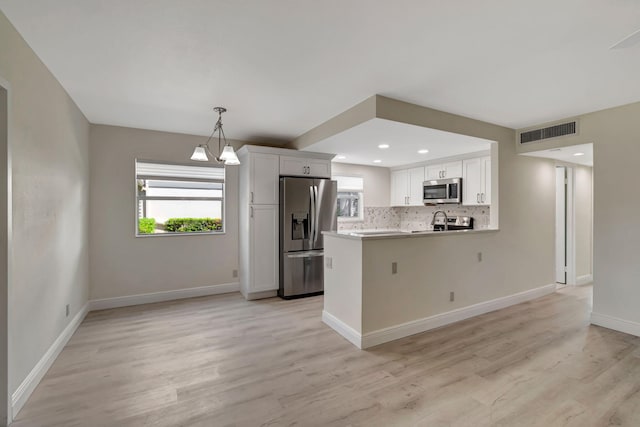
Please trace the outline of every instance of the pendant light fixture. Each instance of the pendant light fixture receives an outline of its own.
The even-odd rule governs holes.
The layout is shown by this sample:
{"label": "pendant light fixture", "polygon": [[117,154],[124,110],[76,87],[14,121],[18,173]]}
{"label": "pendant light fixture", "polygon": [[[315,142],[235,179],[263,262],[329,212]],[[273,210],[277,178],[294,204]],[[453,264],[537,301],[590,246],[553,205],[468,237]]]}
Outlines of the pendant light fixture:
{"label": "pendant light fixture", "polygon": [[[222,114],[227,111],[225,107],[215,107],[213,110],[218,113],[219,116],[212,133],[206,142],[197,146],[194,150],[190,160],[197,161],[209,161],[208,155],[212,157],[217,162],[226,165],[239,165],[240,162],[232,146],[227,141],[223,130],[221,118]],[[217,131],[218,133],[218,156],[214,155],[210,150],[209,143],[214,136]],[[224,139],[224,148],[221,143]]]}

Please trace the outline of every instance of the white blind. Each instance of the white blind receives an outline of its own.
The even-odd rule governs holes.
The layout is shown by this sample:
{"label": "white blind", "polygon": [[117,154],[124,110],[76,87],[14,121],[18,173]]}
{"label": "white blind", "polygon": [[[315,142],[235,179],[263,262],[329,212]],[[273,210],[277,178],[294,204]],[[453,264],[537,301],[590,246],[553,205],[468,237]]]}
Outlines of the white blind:
{"label": "white blind", "polygon": [[337,187],[338,191],[363,191],[363,177],[344,176],[340,176],[338,175],[331,178],[337,181]]}
{"label": "white blind", "polygon": [[213,180],[220,180],[224,181],[225,175],[225,171],[224,167],[206,166],[199,166],[183,165],[156,163],[152,162],[136,161],[136,176],[143,176],[165,177],[178,178],[195,178]]}

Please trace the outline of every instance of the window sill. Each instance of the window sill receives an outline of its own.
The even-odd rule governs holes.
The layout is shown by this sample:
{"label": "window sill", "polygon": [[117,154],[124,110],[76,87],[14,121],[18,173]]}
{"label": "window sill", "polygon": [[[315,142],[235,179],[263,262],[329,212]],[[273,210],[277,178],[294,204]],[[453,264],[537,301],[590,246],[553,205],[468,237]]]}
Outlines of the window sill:
{"label": "window sill", "polygon": [[135,236],[137,238],[153,238],[157,237],[180,236],[200,236],[204,235],[208,236],[215,235],[225,235],[227,231],[222,231],[218,232],[195,232],[173,233],[164,233],[144,234],[140,234],[136,233]]}

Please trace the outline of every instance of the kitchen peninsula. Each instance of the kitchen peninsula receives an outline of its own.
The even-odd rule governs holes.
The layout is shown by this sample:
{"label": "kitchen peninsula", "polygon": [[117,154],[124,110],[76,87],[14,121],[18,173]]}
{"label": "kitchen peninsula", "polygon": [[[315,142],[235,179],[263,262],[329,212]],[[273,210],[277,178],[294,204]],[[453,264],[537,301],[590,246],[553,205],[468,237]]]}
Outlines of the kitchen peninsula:
{"label": "kitchen peninsula", "polygon": [[396,231],[357,232],[324,232],[325,250],[325,288],[323,321],[359,348],[367,348],[538,297],[554,291],[556,285],[548,285],[513,295],[508,294],[508,284],[500,260],[490,256],[483,259],[483,250],[492,255],[499,232],[496,228],[459,231],[427,231],[416,233]]}

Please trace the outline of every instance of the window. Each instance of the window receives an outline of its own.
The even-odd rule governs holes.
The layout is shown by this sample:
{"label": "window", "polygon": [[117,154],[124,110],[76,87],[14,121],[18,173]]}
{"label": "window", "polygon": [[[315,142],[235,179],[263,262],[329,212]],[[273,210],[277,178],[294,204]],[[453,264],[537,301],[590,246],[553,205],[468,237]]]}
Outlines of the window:
{"label": "window", "polygon": [[339,176],[332,177],[337,181],[337,215],[340,220],[363,220],[363,177]]}
{"label": "window", "polygon": [[137,211],[136,232],[137,236],[150,235],[170,235],[192,233],[224,233],[224,185],[225,171],[223,167],[194,166],[149,162],[136,160]]}

